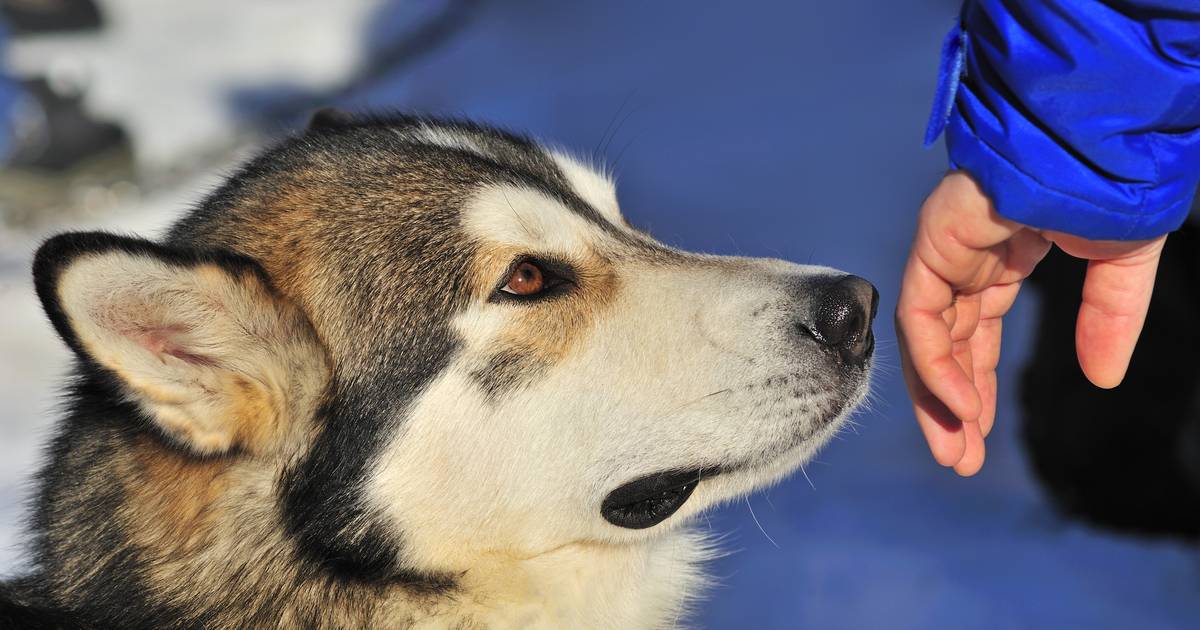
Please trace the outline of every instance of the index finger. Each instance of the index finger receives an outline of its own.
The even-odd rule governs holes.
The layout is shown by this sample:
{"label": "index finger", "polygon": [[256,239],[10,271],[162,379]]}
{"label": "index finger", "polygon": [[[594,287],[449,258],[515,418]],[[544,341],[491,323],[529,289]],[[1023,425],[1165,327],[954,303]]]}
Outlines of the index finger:
{"label": "index finger", "polygon": [[906,267],[897,307],[896,319],[898,332],[904,343],[904,353],[911,366],[912,376],[918,379],[929,392],[944,404],[953,415],[962,421],[975,421],[980,413],[980,401],[971,379],[954,358],[951,331],[941,314],[953,305],[953,291],[949,284],[927,267],[915,255],[910,257]]}

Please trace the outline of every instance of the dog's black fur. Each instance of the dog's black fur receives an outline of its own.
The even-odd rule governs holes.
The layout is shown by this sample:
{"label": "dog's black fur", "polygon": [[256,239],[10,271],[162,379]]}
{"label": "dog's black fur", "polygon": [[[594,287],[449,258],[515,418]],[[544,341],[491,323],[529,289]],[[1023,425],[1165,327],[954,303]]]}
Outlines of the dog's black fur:
{"label": "dog's black fur", "polygon": [[[34,264],[35,287],[56,330],[77,356],[74,381],[65,394],[67,412],[45,458],[30,524],[35,574],[0,591],[0,627],[181,627],[181,618],[204,627],[204,616],[183,615],[161,604],[147,605],[144,563],[115,519],[99,519],[122,503],[122,485],[116,480],[103,492],[79,487],[85,471],[110,442],[123,444],[144,435],[170,446],[133,403],[127,402],[114,376],[88,359],[66,321],[53,289],[60,266],[83,253],[112,249],[154,256],[173,265],[211,263],[235,273],[249,270],[269,285],[267,274],[251,256],[281,258],[282,246],[298,256],[301,239],[363,242],[357,207],[373,214],[391,205],[394,215],[373,225],[377,239],[388,239],[389,247],[340,250],[350,258],[332,261],[330,284],[339,288],[342,302],[362,304],[345,312],[367,318],[378,293],[430,297],[430,303],[385,305],[396,328],[332,351],[335,359],[354,365],[371,364],[388,378],[336,373],[318,413],[319,433],[307,456],[289,468],[279,481],[282,519],[301,557],[307,560],[301,581],[358,584],[365,589],[401,587],[419,595],[445,593],[455,587],[452,576],[419,574],[396,564],[402,542],[372,522],[356,495],[390,420],[453,356],[457,343],[445,325],[465,292],[462,286],[468,259],[457,221],[458,196],[480,181],[515,181],[567,201],[580,213],[602,223],[595,210],[576,197],[557,168],[528,138],[472,123],[402,115],[356,116],[322,109],[304,132],[288,138],[250,162],[176,225],[162,244],[105,234],[67,234],[50,240],[40,249]],[[119,550],[80,590],[87,592],[90,610],[39,598],[58,589],[46,576],[61,575],[59,542],[52,537],[74,513],[97,519],[73,529],[90,532],[93,545]],[[283,245],[262,233],[279,195],[327,201],[346,212]],[[415,151],[396,131],[428,124],[467,131],[504,159],[488,160],[467,152],[426,147]],[[435,274],[445,285],[443,293],[360,286],[364,266],[393,284],[403,281],[405,268]],[[420,223],[424,238],[395,238],[387,234],[394,222]],[[371,350],[371,360],[345,356]],[[413,191],[404,196],[394,190],[406,186]],[[420,222],[405,219],[405,212],[419,216]]]}
{"label": "dog's black fur", "polygon": [[[680,263],[719,264],[664,247],[609,216],[613,211],[578,184],[562,157],[516,135],[470,123],[403,116],[352,117],[324,111],[309,128],[251,160],[156,243],[106,234],[66,234],[47,241],[35,258],[35,284],[49,317],[78,360],[63,419],[43,463],[31,521],[33,574],[0,590],[0,621],[21,627],[222,628],[267,627],[337,628],[404,627],[429,620],[465,630],[498,619],[525,619],[530,605],[563,577],[510,569],[521,557],[484,576],[493,561],[455,564],[420,561],[420,530],[406,527],[370,496],[375,473],[420,395],[469,348],[454,318],[505,285],[483,237],[470,231],[462,213],[480,191],[513,186],[547,198],[645,266],[678,270]],[[647,601],[622,612],[644,624],[678,619],[701,577],[684,569],[704,559],[699,544],[651,550],[674,579],[660,590],[644,581],[626,580],[625,571],[648,565],[644,556],[621,556],[618,572],[599,562],[583,569],[621,577],[612,589]],[[811,409],[816,430],[827,429],[865,389],[870,329],[855,334],[857,364],[844,361],[849,347],[799,338],[817,356],[810,390],[780,393],[789,403],[829,390]],[[518,354],[520,338],[463,361],[485,396],[516,387],[567,342],[554,341]],[[262,434],[179,429],[165,421],[159,398],[170,406],[199,400],[217,421],[252,419]],[[547,321],[568,321],[580,333],[617,285],[608,261],[599,260],[591,284],[597,300],[579,303],[579,317],[548,312]],[[582,625],[602,625],[606,610],[594,610],[572,582],[554,597],[580,600],[570,611]],[[858,278],[856,292],[837,299],[861,301],[863,326],[869,326],[878,297]],[[137,381],[177,359],[191,371],[175,381]],[[206,316],[225,326],[199,349],[166,337],[209,334]],[[758,456],[783,456],[815,435],[797,432]],[[796,336],[795,309],[788,294],[779,308],[785,331]],[[125,289],[169,299],[116,303]],[[519,596],[496,612],[496,592],[506,593],[512,583]],[[237,410],[207,397],[233,388]],[[558,619],[562,605],[547,603],[542,619]],[[724,262],[740,274],[751,262],[735,259]],[[789,424],[810,412],[784,409]],[[773,377],[765,385],[782,387],[790,377]],[[209,349],[230,360],[205,362]],[[547,326],[529,325],[534,342]],[[568,563],[567,575],[590,576]]]}

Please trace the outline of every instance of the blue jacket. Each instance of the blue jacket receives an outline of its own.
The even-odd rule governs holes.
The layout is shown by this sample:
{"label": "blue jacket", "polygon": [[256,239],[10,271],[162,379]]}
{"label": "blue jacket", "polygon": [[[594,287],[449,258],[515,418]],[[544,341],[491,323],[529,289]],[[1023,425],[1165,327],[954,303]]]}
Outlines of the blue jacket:
{"label": "blue jacket", "polygon": [[999,214],[1030,226],[1062,231],[1093,239],[1141,239],[1155,237],[1177,228],[1187,215],[1200,178],[1200,0],[966,0],[959,22],[945,42],[939,88],[926,139],[928,145],[945,129],[951,166],[969,172],[993,201]]}

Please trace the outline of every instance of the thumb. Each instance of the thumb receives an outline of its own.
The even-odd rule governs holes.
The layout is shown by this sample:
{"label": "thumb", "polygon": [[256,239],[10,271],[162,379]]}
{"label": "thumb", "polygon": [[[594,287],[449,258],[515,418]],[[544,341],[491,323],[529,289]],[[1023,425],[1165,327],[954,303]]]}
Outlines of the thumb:
{"label": "thumb", "polygon": [[1159,239],[1122,257],[1091,261],[1088,266],[1076,328],[1076,344],[1079,363],[1085,375],[1096,386],[1107,389],[1115,387],[1123,380],[1145,320],[1151,297],[1164,239]]}

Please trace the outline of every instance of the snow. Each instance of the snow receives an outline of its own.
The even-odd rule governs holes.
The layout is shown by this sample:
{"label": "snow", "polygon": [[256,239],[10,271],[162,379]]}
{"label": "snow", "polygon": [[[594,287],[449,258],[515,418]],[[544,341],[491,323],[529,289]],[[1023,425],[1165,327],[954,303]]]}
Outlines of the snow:
{"label": "snow", "polygon": [[[1016,373],[1029,356],[1036,296],[1023,294],[1005,325],[1005,351],[1000,369],[1001,408],[984,471],[965,481],[933,464],[908,409],[889,319],[916,207],[946,166],[941,150],[921,151],[920,142],[932,91],[939,44],[958,7],[951,0],[847,0],[835,3],[555,2],[541,0],[522,3],[484,3],[463,34],[400,74],[390,75],[345,99],[352,106],[398,107],[476,117],[533,133],[584,154],[596,150],[616,165],[621,203],[632,222],[681,247],[723,253],[780,257],[841,267],[875,281],[883,297],[875,403],[805,471],[778,487],[721,509],[701,523],[723,536],[728,554],[711,568],[720,582],[696,619],[708,628],[928,628],[940,625],[973,628],[1191,628],[1200,614],[1200,555],[1194,547],[1113,535],[1058,518],[1029,474],[1017,440]],[[54,388],[67,356],[40,315],[26,275],[34,237],[0,235],[0,388],[5,416],[0,429],[0,571],[13,566],[21,482],[28,478],[49,425]],[[100,222],[122,230],[153,233],[210,184],[202,176]],[[271,55],[300,49],[266,37],[244,53]],[[146,124],[188,146],[194,131],[176,124]],[[361,49],[360,43],[313,35],[314,46]],[[217,86],[245,90],[266,75],[247,75]],[[159,33],[165,49],[176,35]],[[376,25],[394,9],[367,19]]]}

